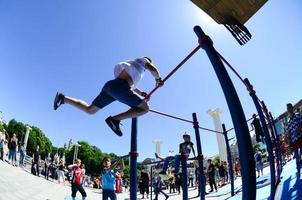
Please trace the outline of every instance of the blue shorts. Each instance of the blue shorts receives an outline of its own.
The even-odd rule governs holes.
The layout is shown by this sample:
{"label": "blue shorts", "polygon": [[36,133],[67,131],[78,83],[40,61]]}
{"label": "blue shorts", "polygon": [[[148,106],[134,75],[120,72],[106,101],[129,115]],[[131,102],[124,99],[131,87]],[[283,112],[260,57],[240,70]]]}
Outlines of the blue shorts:
{"label": "blue shorts", "polygon": [[131,107],[136,107],[143,102],[143,98],[142,100],[138,95],[134,94],[126,80],[120,78],[116,78],[116,79],[108,81],[103,87],[102,90],[98,96],[93,100],[92,104],[100,108],[102,108],[117,100]]}

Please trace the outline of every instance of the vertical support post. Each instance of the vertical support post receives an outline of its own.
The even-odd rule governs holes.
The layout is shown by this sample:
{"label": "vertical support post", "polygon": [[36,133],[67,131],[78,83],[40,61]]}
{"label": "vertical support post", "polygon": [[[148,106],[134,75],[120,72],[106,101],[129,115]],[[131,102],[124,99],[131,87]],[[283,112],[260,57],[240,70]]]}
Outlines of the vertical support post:
{"label": "vertical support post", "polygon": [[228,139],[227,132],[225,126],[225,124],[222,124],[223,133],[225,138],[225,140],[227,151],[227,157],[229,168],[229,172],[231,188],[231,196],[234,196],[235,192],[234,194],[234,177],[233,164],[231,154],[230,147]]}
{"label": "vertical support post", "polygon": [[31,127],[27,126],[26,127],[26,132],[25,137],[23,142],[24,144],[25,149],[27,150],[27,146],[29,134],[31,130]]}
{"label": "vertical support post", "polygon": [[271,200],[274,200],[275,192],[275,173],[274,158],[272,144],[270,136],[266,122],[264,114],[263,114],[261,106],[256,95],[256,93],[252,86],[247,78],[245,78],[244,81],[246,84],[250,95],[254,103],[259,116],[262,127],[264,133],[267,149],[269,156],[270,169],[271,187],[270,194]]}
{"label": "vertical support post", "polygon": [[274,131],[276,136],[276,140],[278,148],[277,156],[279,157],[279,166],[280,166],[279,168],[280,172],[279,170],[278,174],[280,178],[283,166],[282,156],[281,151],[280,145],[281,145],[279,137],[277,131],[274,121],[273,117],[271,112],[269,112],[270,120],[272,125],[273,131]]}
{"label": "vertical support post", "polygon": [[150,174],[151,172],[150,177],[151,181],[150,188],[150,200],[153,200],[152,196],[153,190],[153,166],[151,166],[151,170]]}
{"label": "vertical support post", "polygon": [[210,38],[207,36],[205,34],[199,26],[195,26],[194,30],[198,37],[200,46],[205,50],[212,64],[221,86],[225,96],[233,122],[237,140],[238,141],[238,145],[240,161],[242,178],[242,200],[256,200],[256,177],[255,168],[254,155],[252,147],[252,143],[249,132],[245,117],[239,98],[232,82],[225,68],[216,51]]}
{"label": "vertical support post", "polygon": [[131,135],[131,146],[129,156],[130,154],[130,200],[137,200],[137,159],[138,155],[137,148],[137,118],[132,118]]}
{"label": "vertical support post", "polygon": [[271,119],[268,112],[267,108],[264,102],[265,101],[261,101],[262,108],[265,116],[267,120],[270,131],[271,129],[271,134],[274,140],[275,151],[275,155],[277,164],[277,179],[275,183],[276,185],[280,180],[281,171],[280,168],[280,162],[279,157],[278,155],[280,151],[279,140],[279,139],[276,133],[273,128]]}
{"label": "vertical support post", "polygon": [[183,153],[180,156],[181,161],[182,175],[182,182],[183,198],[181,199],[185,200],[188,200],[188,187],[187,180],[188,182],[187,167],[187,155]]}
{"label": "vertical support post", "polygon": [[192,114],[193,120],[193,125],[195,132],[196,141],[198,156],[197,156],[199,168],[199,174],[198,178],[199,188],[198,194],[200,195],[200,200],[205,200],[205,180],[203,168],[203,159],[201,143],[199,129],[199,124],[198,122],[196,113],[194,113]]}

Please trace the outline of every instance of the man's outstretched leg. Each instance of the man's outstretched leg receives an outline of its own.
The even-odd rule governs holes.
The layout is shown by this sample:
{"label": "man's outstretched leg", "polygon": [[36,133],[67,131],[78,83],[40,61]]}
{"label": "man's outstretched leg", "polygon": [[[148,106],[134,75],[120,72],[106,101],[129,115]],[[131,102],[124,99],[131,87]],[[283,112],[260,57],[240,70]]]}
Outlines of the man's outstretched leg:
{"label": "man's outstretched leg", "polygon": [[134,118],[145,114],[149,111],[149,107],[147,103],[144,100],[142,103],[135,107],[131,107],[128,111],[118,114],[114,116],[111,117],[115,120],[121,120],[129,118]]}
{"label": "man's outstretched leg", "polygon": [[92,105],[90,105],[84,101],[79,99],[74,98],[66,96],[61,93],[58,92],[55,97],[54,104],[54,110],[57,110],[61,105],[66,103],[71,105],[89,114],[95,114],[100,108],[96,106]]}

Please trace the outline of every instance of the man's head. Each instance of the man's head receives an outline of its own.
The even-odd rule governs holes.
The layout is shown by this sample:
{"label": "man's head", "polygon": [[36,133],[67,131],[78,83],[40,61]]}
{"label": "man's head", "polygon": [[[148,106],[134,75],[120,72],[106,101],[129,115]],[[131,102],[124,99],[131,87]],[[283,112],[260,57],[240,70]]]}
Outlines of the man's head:
{"label": "man's head", "polygon": [[289,115],[295,114],[294,113],[294,109],[292,104],[290,103],[288,103],[287,106],[287,111]]}
{"label": "man's head", "polygon": [[108,156],[104,157],[103,162],[102,162],[104,167],[107,168],[109,168],[111,165],[111,161],[110,157],[106,157]]}
{"label": "man's head", "polygon": [[255,113],[251,116],[254,118],[256,118],[256,114]]}
{"label": "man's head", "polygon": [[39,150],[39,145],[37,145],[36,148],[36,150]]}
{"label": "man's head", "polygon": [[186,131],[183,135],[183,138],[185,142],[187,142],[191,141],[191,138],[189,133],[187,132]]}
{"label": "man's head", "polygon": [[79,167],[81,164],[81,160],[80,159],[76,159],[75,161],[75,165],[76,163]]}
{"label": "man's head", "polygon": [[211,159],[210,159],[207,160],[210,165],[212,161]]}
{"label": "man's head", "polygon": [[150,63],[152,63],[152,61],[150,57],[144,56],[143,58],[149,62]]}

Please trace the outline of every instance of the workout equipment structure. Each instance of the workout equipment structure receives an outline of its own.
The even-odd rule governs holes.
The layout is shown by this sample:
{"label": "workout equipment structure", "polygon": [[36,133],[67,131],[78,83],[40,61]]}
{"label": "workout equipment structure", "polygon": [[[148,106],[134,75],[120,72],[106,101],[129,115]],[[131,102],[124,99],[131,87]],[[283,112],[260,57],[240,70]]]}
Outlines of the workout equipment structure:
{"label": "workout equipment structure", "polygon": [[248,29],[243,24],[251,18],[268,0],[244,1],[219,0],[191,0],[191,1],[209,15],[213,19],[219,24],[223,24],[230,32],[240,45],[244,45],[250,40],[252,36]]}
{"label": "workout equipment structure", "polygon": [[[203,166],[203,158],[199,133],[199,129],[224,134],[227,145],[228,143],[227,132],[234,129],[237,139],[242,179],[242,200],[256,200],[256,179],[254,155],[252,144],[246,118],[245,117],[239,98],[232,82],[224,65],[223,62],[231,69],[247,88],[253,100],[265,134],[265,139],[269,156],[271,175],[271,189],[270,198],[274,199],[276,184],[279,180],[275,178],[275,167],[273,155],[272,141],[267,127],[266,120],[271,123],[271,119],[264,103],[258,99],[252,87],[246,78],[245,81],[239,74],[216,50],[213,46],[213,43],[209,36],[207,36],[199,26],[195,26],[194,30],[198,38],[199,45],[172,70],[163,80],[163,84],[191,57],[200,49],[204,49],[211,62],[224,94],[231,116],[234,127],[228,130],[222,124],[223,132],[219,132],[198,126],[197,116],[193,112],[193,121],[185,119],[168,114],[153,110],[150,110],[151,112],[175,119],[193,124],[193,127],[195,131],[198,154],[197,158],[192,158],[188,159],[185,155],[181,155],[183,187],[183,199],[188,200],[188,194],[187,190],[186,161],[189,160],[198,160],[199,166]],[[137,186],[137,158],[138,154],[137,149],[137,118],[132,119],[130,156],[130,185]],[[199,192],[201,200],[205,199],[205,181],[202,167],[199,167]],[[137,200],[137,187],[130,187],[130,200]],[[231,171],[231,195],[234,196],[233,176]],[[151,96],[160,86],[157,85],[147,96],[148,100]],[[227,146],[229,166],[232,166],[229,147]],[[277,159],[278,175],[282,169],[281,162]],[[271,134],[277,136],[272,125],[271,130]],[[276,156],[280,153],[278,148],[275,148]]]}

